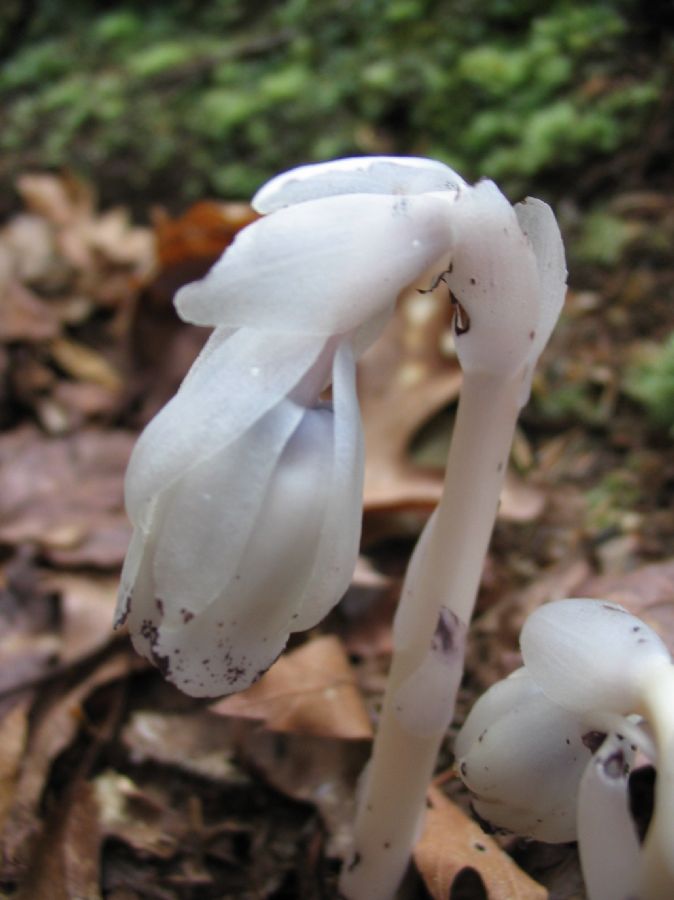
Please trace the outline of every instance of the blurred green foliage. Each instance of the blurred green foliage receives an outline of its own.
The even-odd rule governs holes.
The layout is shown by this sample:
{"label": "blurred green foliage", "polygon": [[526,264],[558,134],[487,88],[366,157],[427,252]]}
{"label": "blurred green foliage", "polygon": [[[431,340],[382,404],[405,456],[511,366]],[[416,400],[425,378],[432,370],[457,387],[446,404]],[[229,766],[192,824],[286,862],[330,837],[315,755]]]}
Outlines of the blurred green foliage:
{"label": "blurred green foliage", "polygon": [[0,179],[6,182],[21,168],[70,165],[94,177],[105,193],[127,201],[137,194],[176,205],[206,194],[243,199],[275,171],[300,162],[360,153],[417,153],[443,159],[473,179],[486,172],[516,195],[535,186],[551,196],[588,164],[598,164],[636,141],[653,116],[672,62],[671,42],[659,38],[657,53],[640,45],[653,23],[643,24],[640,0],[552,0],[547,4],[523,0],[331,0],[257,0],[168,0],[148,3],[38,0],[32,19],[0,70],[0,102],[4,111],[0,140]]}
{"label": "blurred green foliage", "polygon": [[658,426],[669,430],[670,434],[674,434],[674,332],[663,345],[654,345],[644,351],[641,358],[630,366],[625,376],[625,392],[644,407],[652,420]]}

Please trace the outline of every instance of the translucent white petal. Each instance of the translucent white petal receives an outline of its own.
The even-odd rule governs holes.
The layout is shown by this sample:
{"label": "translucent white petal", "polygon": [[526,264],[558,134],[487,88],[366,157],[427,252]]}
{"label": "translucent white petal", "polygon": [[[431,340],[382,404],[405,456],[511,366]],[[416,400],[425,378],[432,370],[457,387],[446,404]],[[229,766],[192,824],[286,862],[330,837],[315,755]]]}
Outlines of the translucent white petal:
{"label": "translucent white petal", "polygon": [[654,631],[617,604],[599,600],[571,599],[547,603],[529,616],[521,632],[520,641],[524,661],[533,678],[551,700],[569,709],[581,711],[606,710],[626,714],[638,711],[640,704],[640,677],[649,667],[670,660],[668,649]]}
{"label": "translucent white petal", "polygon": [[[194,696],[216,696],[243,689],[252,683],[273,661],[284,646],[294,624],[298,599],[302,596],[312,571],[325,508],[330,499],[333,452],[333,415],[327,408],[307,411],[301,424],[284,451],[269,485],[254,528],[238,566],[230,575],[226,589],[210,606],[196,616],[187,614],[179,625],[160,623],[152,648],[155,659],[161,660],[165,676],[182,690]],[[174,595],[170,602],[177,606],[181,601]]]}
{"label": "translucent white petal", "polygon": [[[533,695],[519,677],[508,688],[519,697],[511,709],[488,723],[480,712],[482,730],[468,748],[464,747],[465,739],[458,743],[464,752],[458,760],[461,777],[480,803],[489,805],[488,816],[484,806],[475,805],[479,812],[497,826],[543,840],[558,842],[574,840],[576,827],[575,816],[577,787],[591,753],[582,742],[583,727],[579,718],[552,703],[540,692]],[[504,701],[500,696],[493,705],[496,710]],[[475,726],[469,725],[470,732],[475,733]]]}
{"label": "translucent white petal", "polygon": [[490,725],[514,708],[523,705],[529,699],[540,694],[540,689],[523,666],[506,678],[493,684],[486,692],[481,695],[471,709],[456,738],[454,749],[455,754],[458,758],[465,756],[473,745]]}
{"label": "translucent white petal", "polygon": [[189,376],[178,393],[149,424],[141,435],[132,454],[125,481],[127,511],[134,525],[146,525],[153,500],[193,467],[235,441],[257,422],[299,383],[324,351],[324,341],[295,335],[275,335],[248,329],[242,329],[211,349]]}
{"label": "translucent white petal", "polygon": [[528,359],[528,371],[522,398],[523,404],[527,402],[530,389],[531,379],[537,360],[547,343],[561,312],[566,294],[566,281],[567,273],[564,246],[554,213],[546,203],[534,198],[528,198],[514,207],[521,228],[531,244],[535,255],[540,283],[540,315]]}
{"label": "translucent white petal", "polygon": [[[200,612],[223,592],[235,572],[259,515],[270,482],[286,444],[302,419],[305,409],[285,399],[233,443],[189,469],[167,492],[162,518],[156,529],[157,548],[154,559],[154,579],[156,596],[164,601],[166,624],[178,624],[187,612],[194,614]],[[179,609],[172,599],[177,597],[180,604]]]}
{"label": "translucent white petal", "polygon": [[467,372],[485,372],[507,376],[515,373],[524,366],[536,336],[539,314],[541,288],[535,256],[530,243],[522,232],[513,208],[492,181],[482,181],[473,188],[460,192],[456,201],[449,208],[455,234],[452,262],[444,279],[461,308],[455,320],[457,324],[455,344],[462,368]]}
{"label": "translucent white petal", "polygon": [[285,208],[244,228],[204,279],[179,290],[175,303],[182,318],[201,325],[250,326],[271,331],[326,335],[348,333],[392,308],[398,294],[440,258],[450,255],[451,227],[448,214],[449,204],[438,197],[418,195],[408,197],[368,194],[328,197]]}
{"label": "translucent white petal", "polygon": [[628,776],[634,754],[626,741],[612,734],[602,745],[588,765],[580,783],[577,814],[579,851],[586,889],[591,900],[626,900],[639,896],[638,882],[640,847],[635,828],[629,812],[628,789]]}
{"label": "translucent white petal", "polygon": [[292,631],[307,629],[320,622],[346,591],[350,583],[358,556],[361,529],[364,464],[363,438],[355,384],[355,363],[349,342],[342,342],[335,355],[333,379],[334,442],[329,496],[326,502],[312,571],[305,590],[298,602]]}
{"label": "translucent white petal", "polygon": [[128,547],[121,572],[117,603],[114,618],[114,627],[119,627],[125,622],[129,612],[130,602],[143,558],[145,550],[146,536],[142,529],[134,528],[131,540]]}
{"label": "translucent white petal", "polygon": [[253,198],[252,205],[259,213],[269,213],[289,205],[327,196],[359,193],[417,194],[432,191],[454,190],[466,184],[459,175],[441,162],[425,158],[407,157],[366,156],[343,159],[301,166],[278,175],[262,186]]}

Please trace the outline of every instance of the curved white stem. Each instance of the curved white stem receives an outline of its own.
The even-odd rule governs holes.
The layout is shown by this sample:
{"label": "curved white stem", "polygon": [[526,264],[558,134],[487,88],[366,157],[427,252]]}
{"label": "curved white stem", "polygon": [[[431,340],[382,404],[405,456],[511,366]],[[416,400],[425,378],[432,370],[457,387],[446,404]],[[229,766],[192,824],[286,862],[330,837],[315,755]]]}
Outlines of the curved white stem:
{"label": "curved white stem", "polygon": [[353,858],[344,870],[339,889],[349,900],[390,900],[405,871],[424,809],[425,796],[442,738],[453,715],[456,691],[462,676],[466,627],[469,623],[495,518],[520,404],[522,374],[505,380],[493,375],[466,373],[447,465],[443,497],[418,544],[405,581],[394,628],[394,653],[382,714],[356,820]]}
{"label": "curved white stem", "polygon": [[674,666],[670,664],[653,666],[647,673],[642,683],[643,714],[647,719],[653,732],[657,753],[657,768],[654,813],[643,845],[641,858],[639,900],[670,900],[674,895]]}
{"label": "curved white stem", "polygon": [[620,739],[616,734],[610,734],[588,764],[579,787],[577,816],[579,853],[587,892],[590,900],[625,900],[636,897],[640,850],[637,834],[629,812],[627,786],[630,762],[634,754],[625,738]]}

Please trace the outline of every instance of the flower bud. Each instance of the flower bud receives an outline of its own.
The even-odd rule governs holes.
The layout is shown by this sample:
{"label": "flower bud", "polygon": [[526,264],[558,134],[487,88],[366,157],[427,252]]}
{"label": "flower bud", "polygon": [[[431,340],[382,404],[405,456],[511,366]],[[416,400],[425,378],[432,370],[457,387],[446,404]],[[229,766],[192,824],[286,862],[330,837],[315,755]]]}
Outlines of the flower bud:
{"label": "flower bud", "polygon": [[459,734],[456,744],[457,763],[461,777],[475,797],[474,808],[480,816],[496,827],[545,841],[560,842],[574,840],[576,832],[576,794],[582,774],[590,758],[590,750],[583,744],[583,727],[578,717],[552,704],[523,669],[495,685],[477,701]]}
{"label": "flower bud", "polygon": [[546,603],[529,616],[522,630],[520,641],[524,663],[533,678],[550,700],[570,710],[581,712],[610,711],[625,715],[639,711],[641,703],[641,676],[654,666],[670,663],[669,651],[657,634],[642,621],[617,604],[602,600],[570,599]]}

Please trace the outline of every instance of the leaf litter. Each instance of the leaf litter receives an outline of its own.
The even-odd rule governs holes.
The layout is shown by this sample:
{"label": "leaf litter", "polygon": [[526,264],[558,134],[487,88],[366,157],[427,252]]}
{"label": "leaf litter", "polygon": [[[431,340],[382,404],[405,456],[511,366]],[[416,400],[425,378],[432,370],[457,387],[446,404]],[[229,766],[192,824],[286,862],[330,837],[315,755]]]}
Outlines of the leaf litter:
{"label": "leaf litter", "polygon": [[[280,661],[248,692],[208,704],[182,697],[131,651],[126,636],[109,630],[117,580],[130,531],[123,509],[123,473],[138,430],[176,388],[207,334],[179,322],[170,301],[178,286],[202,275],[254,213],[246,205],[200,202],[176,218],[154,210],[151,225],[136,225],[125,209],[98,210],[94,189],[71,175],[34,174],[23,176],[17,186],[26,208],[0,227],[0,623],[0,892],[19,898],[185,898],[335,897],[339,859],[347,853],[358,776],[367,759],[391,650],[391,620],[409,553],[442,488],[442,470],[461,381],[449,333],[449,309],[442,292],[404,297],[390,326],[359,365],[359,383],[367,445],[363,556],[344,602],[309,635],[296,636]],[[626,195],[613,201],[633,223],[640,256],[628,247],[616,270],[576,265],[566,314],[546,353],[521,420],[483,581],[460,697],[460,719],[483,689],[520,664],[516,637],[526,614],[547,600],[568,595],[609,597],[642,616],[674,647],[673,494],[670,440],[625,392],[621,360],[638,357],[645,342],[661,341],[674,327],[671,301],[672,273],[657,248],[673,224],[663,197]],[[440,777],[429,793],[429,812],[406,889],[411,897],[582,897],[575,849],[485,836],[470,816],[463,790],[452,774],[451,732],[439,760]]]}

